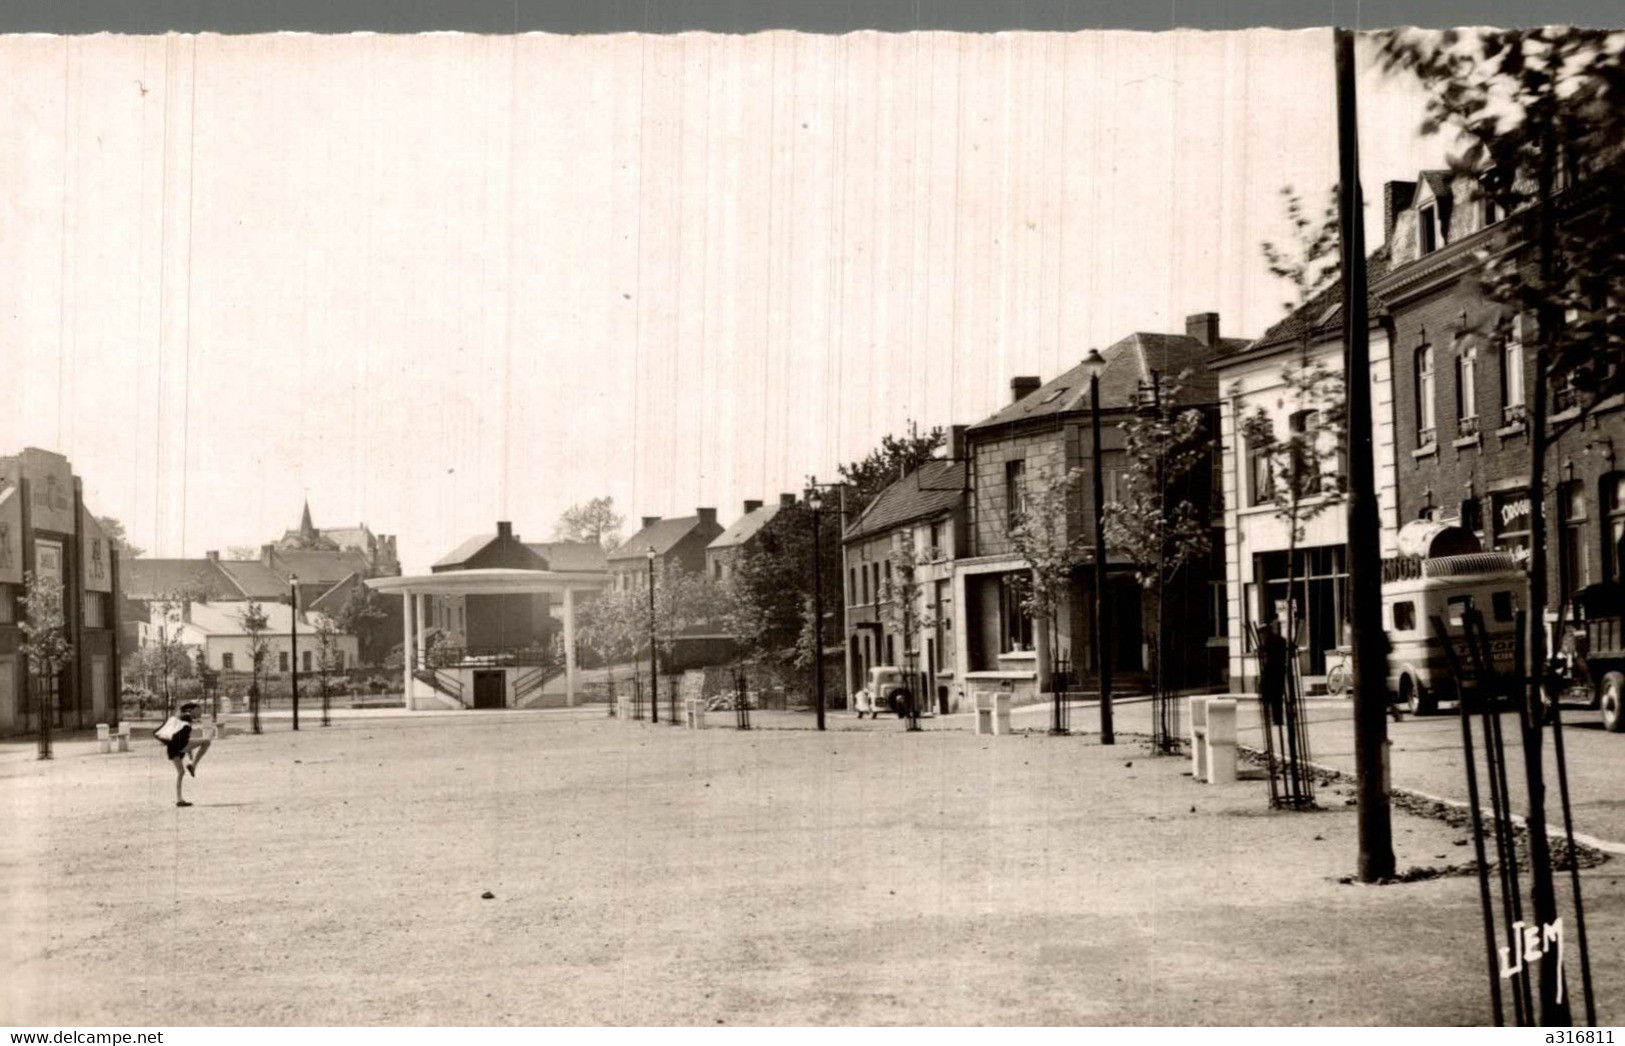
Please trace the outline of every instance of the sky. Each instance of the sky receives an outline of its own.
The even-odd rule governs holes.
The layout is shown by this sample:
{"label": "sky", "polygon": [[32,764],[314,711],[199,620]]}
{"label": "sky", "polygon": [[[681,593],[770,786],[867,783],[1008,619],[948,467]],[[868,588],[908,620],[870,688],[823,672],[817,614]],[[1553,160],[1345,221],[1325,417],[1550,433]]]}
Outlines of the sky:
{"label": "sky", "polygon": [[[408,573],[504,519],[526,540],[543,540],[568,505],[609,494],[634,532],[641,516],[680,516],[706,505],[727,525],[746,499],[771,500],[866,454],[886,433],[977,421],[1005,403],[1014,375],[1051,376],[1133,331],[1182,331],[1188,313],[1218,311],[1224,336],[1256,336],[1282,315],[1291,291],[1267,274],[1258,244],[1285,235],[1281,187],[1324,201],[1337,172],[1331,32],[1250,31],[549,36],[0,36],[0,382],[0,454],[35,445],[70,457],[92,512],[118,517],[150,556],[190,556],[278,539],[308,498],[317,527],[366,525],[397,538]],[[1444,145],[1417,137],[1423,102],[1413,86],[1369,70],[1360,77],[1362,172],[1369,243],[1381,242],[1381,182],[1442,164]]]}

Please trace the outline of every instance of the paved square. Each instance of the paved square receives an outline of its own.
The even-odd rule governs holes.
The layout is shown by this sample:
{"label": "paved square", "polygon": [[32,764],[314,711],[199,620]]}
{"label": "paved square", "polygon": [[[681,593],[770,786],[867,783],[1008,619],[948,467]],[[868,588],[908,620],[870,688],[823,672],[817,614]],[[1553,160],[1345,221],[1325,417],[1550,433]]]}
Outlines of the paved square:
{"label": "paved square", "polygon": [[[195,808],[173,806],[173,773],[155,742],[126,755],[96,756],[93,743],[67,742],[47,765],[16,743],[0,750],[0,889],[4,889],[7,971],[0,997],[5,1023],[25,1025],[248,1024],[1475,1024],[1489,1021],[1475,880],[1462,876],[1378,888],[1338,884],[1354,865],[1354,813],[1337,790],[1324,789],[1322,813],[1268,813],[1261,781],[1214,789],[1191,782],[1186,760],[1152,758],[1131,737],[1109,750],[1087,737],[978,737],[960,728],[904,734],[894,719],[820,735],[804,729],[686,730],[606,719],[596,710],[349,720],[292,734],[285,721],[218,743],[187,788]],[[1618,861],[1585,873],[1597,984],[1619,983],[1625,949]],[[1468,862],[1465,833],[1396,812],[1399,867]]]}

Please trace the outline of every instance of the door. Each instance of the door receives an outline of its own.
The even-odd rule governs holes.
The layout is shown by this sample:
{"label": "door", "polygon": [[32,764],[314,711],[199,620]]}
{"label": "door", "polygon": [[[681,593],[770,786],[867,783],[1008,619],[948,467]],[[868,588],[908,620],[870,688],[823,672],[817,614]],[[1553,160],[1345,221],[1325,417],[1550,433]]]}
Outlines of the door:
{"label": "door", "polygon": [[497,671],[476,671],[473,676],[474,690],[474,708],[505,708],[505,696],[506,688],[505,671]]}

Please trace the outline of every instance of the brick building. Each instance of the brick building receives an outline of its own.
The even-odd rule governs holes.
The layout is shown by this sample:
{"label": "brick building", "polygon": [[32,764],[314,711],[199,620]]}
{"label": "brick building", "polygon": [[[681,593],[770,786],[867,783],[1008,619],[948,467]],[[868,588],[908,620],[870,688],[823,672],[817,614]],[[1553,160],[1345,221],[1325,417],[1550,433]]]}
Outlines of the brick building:
{"label": "brick building", "polygon": [[1625,471],[1616,458],[1625,442],[1625,419],[1618,400],[1601,403],[1583,419],[1577,391],[1561,382],[1548,389],[1536,389],[1534,370],[1536,327],[1532,316],[1505,316],[1474,287],[1481,254],[1524,248],[1471,177],[1427,170],[1414,182],[1392,182],[1385,189],[1387,239],[1393,260],[1389,272],[1372,283],[1388,312],[1395,359],[1394,413],[1399,470],[1398,519],[1428,519],[1456,524],[1476,534],[1482,546],[1527,557],[1530,540],[1530,438],[1525,424],[1532,396],[1544,393],[1553,430],[1569,425],[1547,455],[1548,488],[1543,493],[1549,538],[1549,622],[1564,595],[1592,582],[1621,578],[1625,512]]}
{"label": "brick building", "polygon": [[965,542],[967,498],[963,426],[952,428],[945,459],[931,460],[881,492],[845,530],[842,539],[845,601],[847,693],[865,686],[869,669],[881,664],[914,672],[917,690],[932,708],[945,712],[955,709],[956,673],[953,602],[954,564]]}
{"label": "brick building", "polygon": [[[1031,700],[1049,687],[1049,665],[1058,658],[1069,661],[1075,679],[1096,673],[1093,568],[1080,563],[1057,615],[1055,652],[1048,651],[1049,637],[1019,609],[1024,581],[1031,571],[1008,536],[1030,493],[1072,469],[1091,470],[1093,457],[1088,376],[1082,364],[1045,383],[1034,377],[1013,378],[1011,403],[965,431],[971,493],[965,555],[955,563],[953,605],[959,687],[967,700],[973,688],[1009,685],[1020,700]],[[1247,340],[1220,337],[1218,314],[1204,313],[1188,317],[1184,335],[1134,333],[1104,350],[1105,368],[1100,377],[1103,482],[1107,500],[1112,501],[1128,465],[1120,423],[1146,407],[1152,387],[1169,388],[1185,375],[1172,406],[1201,408],[1208,416],[1208,432],[1216,431],[1217,383],[1210,366],[1217,355],[1245,348]],[[1174,685],[1195,685],[1218,679],[1224,668],[1222,619],[1204,571],[1187,571],[1168,597],[1168,607],[1198,608],[1202,636],[1185,638],[1171,650],[1170,677]],[[1114,675],[1143,678],[1147,658],[1145,605],[1130,562],[1107,547]],[[1066,532],[1094,547],[1092,482],[1084,482],[1067,512]],[[1189,476],[1189,489],[1175,494],[1210,504],[1214,476],[1210,465]]]}
{"label": "brick building", "polygon": [[715,508],[697,508],[695,516],[670,519],[653,516],[643,517],[639,530],[606,557],[613,587],[619,590],[639,589],[646,586],[649,568],[648,551],[654,549],[656,573],[674,570],[701,573],[707,570],[706,549],[724,531],[717,521]]}
{"label": "brick building", "polygon": [[[52,726],[81,729],[99,722],[116,722],[119,648],[118,621],[119,560],[114,547],[84,503],[82,482],[64,456],[36,448],[26,448],[16,456],[0,457],[0,734],[22,733],[38,727],[42,697],[49,702]],[[59,669],[54,698],[45,697],[30,669],[20,626],[27,575],[45,579],[62,587],[64,618],[73,655]]]}

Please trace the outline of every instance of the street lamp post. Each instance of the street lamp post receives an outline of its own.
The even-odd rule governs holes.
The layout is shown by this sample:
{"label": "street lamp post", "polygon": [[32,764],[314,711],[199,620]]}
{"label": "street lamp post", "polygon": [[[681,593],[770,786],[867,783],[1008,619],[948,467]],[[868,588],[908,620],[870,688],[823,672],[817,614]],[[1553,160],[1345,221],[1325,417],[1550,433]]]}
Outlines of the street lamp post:
{"label": "street lamp post", "polygon": [[1108,618],[1107,577],[1104,513],[1104,491],[1101,437],[1099,377],[1105,366],[1105,361],[1098,349],[1092,349],[1084,362],[1090,385],[1092,452],[1092,478],[1094,541],[1096,643],[1100,685],[1099,690],[1101,743],[1108,746],[1115,743],[1113,724],[1110,625]]}
{"label": "street lamp post", "polygon": [[823,616],[820,544],[820,515],[822,507],[822,494],[815,478],[811,477],[805,499],[812,516],[814,588],[814,679],[816,726],[819,731],[825,730],[825,693],[822,620]]}
{"label": "street lamp post", "polygon": [[649,623],[651,682],[650,698],[651,722],[658,723],[658,693],[656,647],[655,587],[655,571],[656,551],[651,544],[646,551],[648,565]]}
{"label": "street lamp post", "polygon": [[298,663],[297,628],[298,592],[296,575],[290,574],[289,580],[290,588],[291,695],[292,703],[292,729],[297,732],[300,728],[299,716]]}

